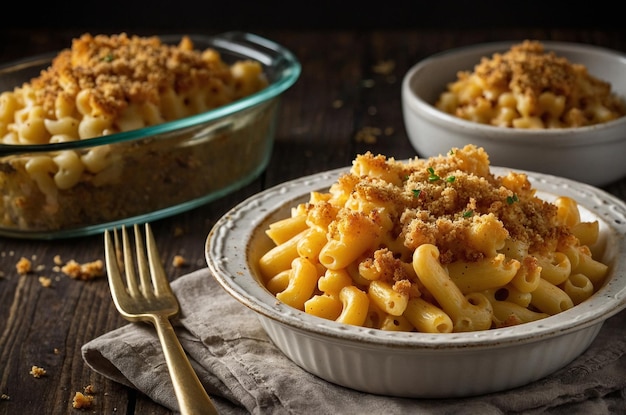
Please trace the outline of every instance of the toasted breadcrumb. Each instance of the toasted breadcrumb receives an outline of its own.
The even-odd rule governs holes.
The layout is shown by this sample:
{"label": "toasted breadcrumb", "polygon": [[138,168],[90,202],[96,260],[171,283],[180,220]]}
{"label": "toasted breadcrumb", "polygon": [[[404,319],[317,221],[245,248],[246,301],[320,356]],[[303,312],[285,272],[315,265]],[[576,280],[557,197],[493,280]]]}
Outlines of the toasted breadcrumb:
{"label": "toasted breadcrumb", "polygon": [[[395,231],[409,250],[414,250],[423,243],[435,244],[441,251],[440,261],[445,264],[460,260],[477,261],[489,255],[483,246],[471,244],[473,230],[480,229],[503,241],[507,236],[528,245],[530,251],[539,254],[546,254],[553,251],[557,243],[565,243],[572,233],[556,222],[557,207],[536,197],[530,182],[525,174],[512,172],[499,178],[490,172],[488,156],[484,149],[469,145],[461,149],[453,149],[449,154],[425,159],[413,159],[408,164],[368,152],[357,157],[352,173],[339,177],[336,187],[350,189],[356,200],[368,200],[371,204],[384,205],[396,218],[400,227]],[[314,220],[324,223],[338,216],[329,228],[329,236],[334,238],[343,231],[337,224],[351,228],[353,232],[368,232],[367,225],[381,219],[374,216],[371,220],[360,220],[358,216],[350,216],[347,209],[342,210],[340,218],[335,211],[323,209],[329,204],[320,203],[307,207],[315,211],[307,213],[319,216]],[[393,256],[386,255],[382,252],[373,258],[373,265],[380,269],[392,270],[389,276],[392,281],[400,279],[394,272],[403,273],[402,268],[393,265]],[[367,166],[373,177],[360,177],[358,172],[361,165]],[[388,183],[374,178],[376,172],[388,178]]]}
{"label": "toasted breadcrumb", "polygon": [[72,404],[73,408],[80,409],[87,409],[91,408],[93,403],[94,397],[89,395],[86,395],[82,393],[77,391],[74,396]]}
{"label": "toasted breadcrumb", "polygon": [[366,126],[357,132],[355,139],[356,142],[363,142],[369,144],[373,144],[377,142],[378,137],[382,134],[382,130],[378,127],[374,127]]}
{"label": "toasted breadcrumb", "polygon": [[0,395],[0,400],[10,400],[10,398],[8,394],[3,394],[5,393],[1,394]]}
{"label": "toasted breadcrumb", "polygon": [[[164,38],[130,36],[123,33],[112,36],[84,34],[56,56],[49,67],[11,91],[3,91],[2,142],[6,144],[45,144],[112,134],[187,117],[225,105],[267,87],[269,83],[261,62],[253,59],[223,59],[216,48],[194,49],[193,38],[187,35],[175,46]],[[226,129],[213,132],[219,139],[174,148],[166,143],[176,140],[141,141],[140,149],[133,143],[97,146],[76,158],[73,150],[61,153],[64,161],[45,159],[46,168],[26,169],[34,155],[29,154],[3,159],[0,168],[3,197],[0,203],[0,224],[9,228],[24,230],[55,231],[114,221],[175,205],[223,188],[249,174],[250,164],[256,164],[259,150],[267,142],[264,124],[269,123],[274,113],[267,107],[248,119],[250,132]],[[238,157],[237,163],[229,163],[226,168],[206,169],[220,152]],[[244,154],[239,151],[243,137],[249,150]],[[180,140],[190,139],[183,130]],[[125,191],[121,201],[118,186]],[[65,169],[72,172],[70,180]],[[204,172],[199,179],[199,168]],[[193,185],[181,185],[192,181]]]}
{"label": "toasted breadcrumb", "polygon": [[184,257],[180,255],[177,255],[173,257],[172,265],[177,268],[184,266],[187,263]]}
{"label": "toasted breadcrumb", "polygon": [[540,94],[547,91],[573,98],[577,94],[585,93],[579,89],[577,78],[582,77],[590,81],[592,85],[599,87],[608,95],[611,86],[607,83],[589,76],[585,67],[581,65],[570,63],[566,58],[557,56],[554,52],[546,52],[542,43],[535,41],[526,40],[520,44],[512,46],[509,52],[502,54],[494,54],[492,58],[483,58],[480,63],[475,69],[477,75],[486,81],[488,85],[504,89],[509,88],[513,91],[525,95],[529,95],[537,99]]}
{"label": "toasted breadcrumb", "polygon": [[16,269],[19,275],[24,275],[28,273],[31,272],[32,268],[32,264],[30,260],[24,257],[21,257],[16,264]]}
{"label": "toasted breadcrumb", "polygon": [[65,264],[61,267],[61,271],[72,278],[82,280],[89,280],[100,277],[104,276],[104,265],[102,260],[94,260],[96,261],[81,264],[76,261],[72,259]]}
{"label": "toasted breadcrumb", "polygon": [[46,370],[42,368],[35,365],[33,365],[29,373],[34,377],[36,378],[40,378],[45,375],[46,375]]}
{"label": "toasted breadcrumb", "polygon": [[63,262],[60,256],[61,255],[55,255],[53,259],[54,264],[58,266],[63,265]]}
{"label": "toasted breadcrumb", "polygon": [[[626,102],[611,90],[611,84],[590,74],[586,66],[572,62],[552,51],[546,51],[543,44],[538,41],[525,40],[524,42],[514,45],[504,53],[496,53],[489,57],[483,57],[475,67],[473,72],[461,70],[457,75],[458,81],[449,85],[449,92],[468,81],[473,80],[474,87],[482,89],[480,94],[470,95],[466,92],[459,102],[448,109],[442,96],[435,105],[439,108],[463,118],[485,123],[510,126],[511,122],[489,115],[500,106],[500,100],[504,98],[503,92],[509,92],[523,101],[517,103],[516,111],[525,116],[542,118],[545,126],[577,127],[609,121],[626,115]],[[542,104],[542,97],[548,93],[564,99],[562,106]]]}
{"label": "toasted breadcrumb", "polygon": [[396,64],[395,61],[391,60],[383,60],[378,62],[374,65],[372,69],[375,73],[383,75],[388,75],[392,73],[393,73]]}
{"label": "toasted breadcrumb", "polygon": [[179,45],[166,45],[156,36],[149,37],[129,36],[125,33],[110,36],[85,34],[73,40],[71,49],[64,50],[54,59],[51,67],[41,73],[39,77],[32,80],[32,84],[35,89],[41,91],[37,96],[45,111],[50,112],[54,111],[56,99],[63,99],[72,103],[80,90],[92,90],[91,106],[99,110],[102,116],[117,118],[131,102],[151,102],[158,104],[161,92],[166,88],[172,86],[181,94],[192,89],[209,84],[230,82],[231,76],[230,67],[222,62],[217,53],[211,58],[209,50],[205,53],[193,49],[193,44],[188,37],[183,37]]}
{"label": "toasted breadcrumb", "polygon": [[42,286],[47,288],[51,286],[52,282],[51,278],[44,276],[39,276],[38,280],[41,285]]}
{"label": "toasted breadcrumb", "polygon": [[92,384],[88,384],[90,385],[85,386],[84,391],[85,394],[92,395],[95,393],[95,389],[93,385]]}

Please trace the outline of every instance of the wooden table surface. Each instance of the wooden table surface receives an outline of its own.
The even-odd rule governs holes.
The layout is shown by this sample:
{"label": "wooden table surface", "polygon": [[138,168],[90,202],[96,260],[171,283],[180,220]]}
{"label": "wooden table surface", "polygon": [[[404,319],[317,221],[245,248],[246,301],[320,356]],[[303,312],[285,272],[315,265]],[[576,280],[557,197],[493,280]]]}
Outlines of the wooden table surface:
{"label": "wooden table surface", "polygon": [[[534,39],[571,41],[594,44],[626,52],[626,37],[623,30],[575,29],[502,28],[442,31],[434,29],[416,30],[302,31],[262,30],[256,33],[274,40],[292,50],[302,63],[302,75],[296,84],[284,94],[278,119],[275,148],[267,170],[252,184],[217,201],[176,216],[153,223],[153,229],[171,280],[205,266],[204,247],[205,239],[215,221],[231,207],[256,192],[287,180],[325,170],[349,165],[356,154],[369,151],[399,158],[408,158],[416,155],[408,140],[401,114],[400,87],[403,74],[419,60],[433,53],[460,46],[489,41]],[[52,241],[19,240],[0,237],[0,410],[0,414],[69,414],[82,412],[71,407],[74,394],[91,384],[95,391],[94,407],[85,413],[106,414],[166,414],[170,412],[134,390],[115,383],[90,370],[81,359],[80,349],[83,344],[126,323],[113,306],[106,278],[85,281],[75,280],[58,271],[55,265],[55,256],[66,262],[72,258],[81,264],[104,258],[102,234],[89,237]],[[54,31],[10,29],[0,31],[0,63],[66,47],[84,31],[67,29]],[[32,260],[35,271],[27,275],[18,275],[15,264],[22,256]],[[603,188],[626,200],[626,179]],[[383,131],[374,142],[360,139],[360,133],[371,126]],[[393,63],[393,70],[386,74],[377,73],[373,68],[380,62]],[[186,267],[174,268],[171,258],[181,254],[187,261]],[[46,375],[37,379],[29,373],[33,365],[45,368]],[[38,279],[39,275],[52,277],[52,287],[43,287]],[[143,31],[135,34],[160,34]],[[182,235],[176,234],[176,229],[183,229]]]}

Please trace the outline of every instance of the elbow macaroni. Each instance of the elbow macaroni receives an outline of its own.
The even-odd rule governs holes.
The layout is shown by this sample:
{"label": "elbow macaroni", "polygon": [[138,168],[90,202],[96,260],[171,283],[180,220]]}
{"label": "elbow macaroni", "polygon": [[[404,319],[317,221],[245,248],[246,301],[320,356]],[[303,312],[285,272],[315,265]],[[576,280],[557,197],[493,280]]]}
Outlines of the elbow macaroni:
{"label": "elbow macaroni", "polygon": [[583,222],[574,199],[562,197],[551,203],[538,199],[524,174],[514,173],[498,178],[490,173],[487,153],[482,149],[469,145],[461,149],[453,149],[448,155],[424,159],[412,159],[405,163],[370,153],[357,156],[350,171],[340,177],[325,193],[313,192],[309,201],[293,208],[291,217],[272,223],[266,231],[275,246],[259,258],[260,269],[267,288],[280,300],[312,315],[344,323],[385,330],[439,333],[485,330],[538,320],[564,311],[584,301],[601,286],[608,271],[608,266],[592,257],[590,247],[599,236],[597,222]]}
{"label": "elbow macaroni", "polygon": [[564,58],[558,57],[553,53],[545,53],[543,45],[538,41],[528,41],[515,45],[504,54],[495,54],[489,59],[484,57],[472,72],[466,71],[459,72],[455,81],[448,84],[447,90],[441,93],[435,105],[444,112],[475,122],[502,127],[524,129],[570,128],[603,123],[626,115],[626,103],[612,92],[609,84],[590,75],[584,66],[571,63]]}
{"label": "elbow macaroni", "polygon": [[[230,66],[224,62],[216,51],[209,49],[204,51],[194,50],[190,39],[186,36],[176,46],[163,44],[155,37],[144,38],[123,34],[110,36],[86,34],[73,41],[72,48],[63,51],[56,56],[51,66],[29,82],[0,94],[0,143],[18,145],[56,143],[88,139],[158,124],[196,114],[228,103],[263,89],[268,84],[259,62],[248,60],[236,62]],[[54,168],[54,183],[59,190],[68,190],[80,182],[104,184],[118,178],[114,175],[101,176],[98,180],[92,180],[93,166],[102,171],[116,159],[96,151],[78,154],[73,151],[63,151],[53,158]],[[50,183],[42,183],[42,171],[35,169],[31,176],[45,195],[51,195]]]}

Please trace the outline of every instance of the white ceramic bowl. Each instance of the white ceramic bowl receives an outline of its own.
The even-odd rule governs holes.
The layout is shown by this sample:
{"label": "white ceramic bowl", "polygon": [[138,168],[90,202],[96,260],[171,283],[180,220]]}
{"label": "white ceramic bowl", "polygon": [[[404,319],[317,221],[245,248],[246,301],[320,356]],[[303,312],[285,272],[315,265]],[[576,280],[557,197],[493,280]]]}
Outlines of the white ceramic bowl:
{"label": "white ceramic bowl", "polygon": [[[601,260],[610,264],[610,272],[604,286],[588,300],[566,311],[539,321],[507,328],[466,333],[430,334],[411,332],[390,332],[341,324],[310,315],[279,302],[262,284],[257,260],[273,245],[264,232],[270,223],[289,216],[290,207],[309,199],[309,191],[325,191],[345,169],[339,169],[287,182],[253,196],[232,209],[217,222],[206,240],[206,257],[208,265],[217,281],[236,299],[257,313],[260,322],[273,342],[287,357],[306,370],[330,382],[369,393],[407,397],[435,398],[471,396],[517,387],[541,378],[563,367],[585,351],[597,335],[604,321],[626,307],[626,204],[608,193],[590,186],[569,180],[536,173],[527,173],[540,197],[550,200],[558,194],[575,198],[580,204],[583,220],[600,220],[601,238],[593,248]],[[493,173],[504,174],[505,169],[492,167]]]}
{"label": "white ceramic bowl", "polygon": [[[456,80],[457,72],[461,70],[472,71],[482,57],[490,57],[497,52],[506,52],[515,42],[496,42],[455,49],[436,54],[417,63],[405,75],[401,89],[403,114],[407,134],[419,156],[428,157],[446,153],[452,147],[461,147],[471,143],[484,148],[489,154],[492,165],[502,166],[556,175],[598,186],[606,185],[626,175],[626,164],[623,159],[626,152],[626,117],[602,124],[577,128],[530,130],[491,126],[462,119],[446,113],[436,108],[434,104],[440,94],[446,90],[447,84]],[[585,65],[592,76],[609,82],[617,95],[626,99],[626,55],[615,51],[589,45],[547,41],[541,41],[547,51],[553,51],[571,62]]]}

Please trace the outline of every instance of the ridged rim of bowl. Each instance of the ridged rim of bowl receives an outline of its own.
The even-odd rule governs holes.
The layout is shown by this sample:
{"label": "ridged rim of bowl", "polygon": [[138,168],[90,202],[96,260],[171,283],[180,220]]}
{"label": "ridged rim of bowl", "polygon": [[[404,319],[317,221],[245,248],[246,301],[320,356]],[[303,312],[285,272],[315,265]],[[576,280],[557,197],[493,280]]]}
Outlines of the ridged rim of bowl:
{"label": "ridged rim of bowl", "polygon": [[[275,98],[294,84],[301,74],[301,64],[292,52],[276,42],[251,33],[233,31],[211,36],[192,34],[187,35],[195,42],[204,42],[203,48],[212,47],[223,53],[227,52],[239,55],[243,58],[253,58],[261,62],[266,67],[277,71],[276,76],[267,87],[258,92],[217,108],[195,115],[135,130],[82,140],[62,143],[53,143],[30,145],[16,145],[0,144],[0,155],[44,152],[95,147],[101,145],[128,142],[193,127],[197,125],[217,120],[256,106]],[[5,64],[0,67],[0,73],[15,67],[17,68],[37,64],[44,65],[59,53],[54,52],[39,55]],[[171,43],[179,41],[183,35],[172,35],[157,36],[165,43]]]}
{"label": "ridged rim of bowl", "polygon": [[[404,103],[414,112],[423,114],[438,124],[453,128],[457,131],[470,131],[481,134],[485,140],[505,140],[556,147],[587,146],[596,145],[601,142],[621,141],[626,139],[626,135],[619,137],[596,137],[592,143],[585,137],[583,133],[599,130],[616,129],[626,130],[626,116],[603,123],[583,127],[536,130],[505,128],[474,122],[457,117],[440,110],[414,92],[413,86],[414,78],[426,67],[445,58],[463,54],[476,53],[478,62],[482,56],[490,57],[493,53],[504,52],[521,41],[499,41],[479,44],[451,49],[436,53],[423,59],[411,67],[403,78],[401,89]],[[541,41],[547,51],[553,51],[558,55],[564,52],[584,53],[615,60],[623,64],[626,72],[626,54],[603,47],[587,44],[552,41]]]}
{"label": "ridged rim of bowl", "polygon": [[[214,277],[227,292],[244,305],[268,318],[297,330],[314,335],[371,346],[381,346],[401,349],[428,350],[482,349],[529,343],[580,330],[596,324],[600,324],[626,307],[626,204],[614,196],[595,187],[563,178],[537,173],[514,170],[520,172],[525,172],[540,194],[569,196],[575,198],[581,207],[600,220],[604,236],[609,239],[608,249],[614,252],[604,252],[613,259],[608,282],[589,299],[573,308],[542,320],[512,327],[464,333],[432,334],[413,332],[390,332],[342,324],[310,315],[281,303],[261,285],[248,277],[253,274],[246,260],[250,246],[248,239],[270,214],[277,209],[294,206],[294,200],[308,200],[309,191],[326,190],[346,168],[342,168],[289,181],[256,194],[236,206],[218,220],[207,237],[205,248],[207,264]],[[505,174],[513,169],[491,167],[494,174]]]}

